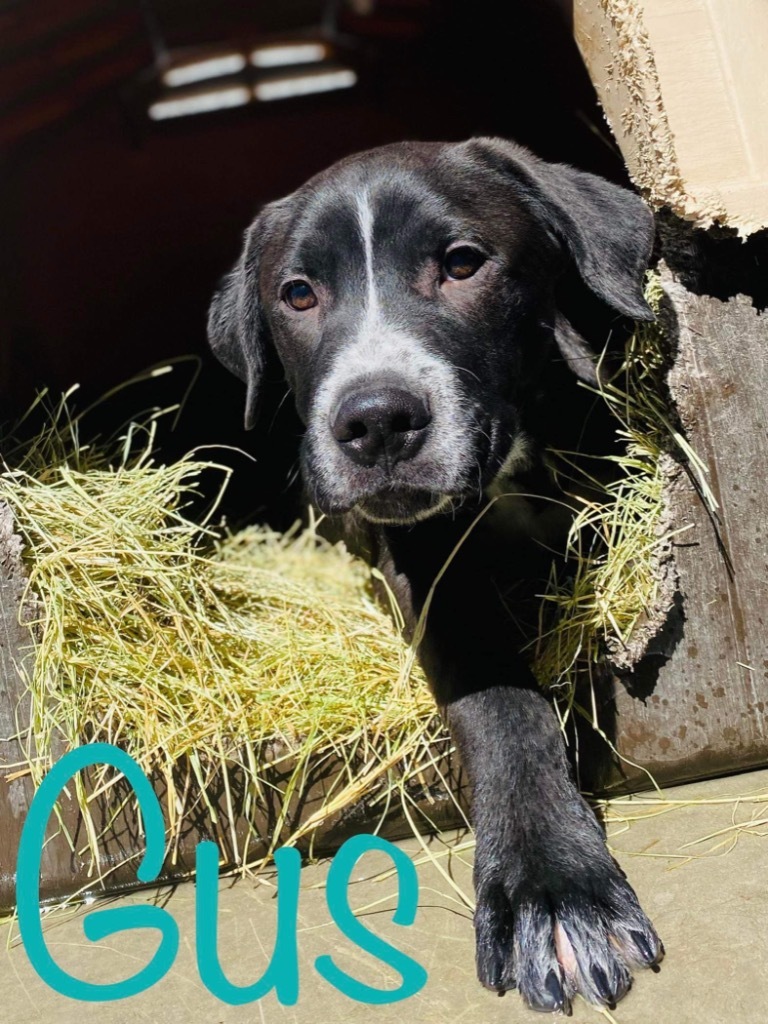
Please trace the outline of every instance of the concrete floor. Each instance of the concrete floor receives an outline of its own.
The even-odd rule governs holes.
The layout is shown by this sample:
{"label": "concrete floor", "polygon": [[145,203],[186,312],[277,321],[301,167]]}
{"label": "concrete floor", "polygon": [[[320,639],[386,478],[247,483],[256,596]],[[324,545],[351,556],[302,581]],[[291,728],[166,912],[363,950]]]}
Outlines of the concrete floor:
{"label": "concrete floor", "polygon": [[[613,808],[608,826],[611,845],[666,944],[667,955],[658,976],[645,971],[611,1016],[576,1001],[572,1019],[579,1024],[607,1019],[626,1024],[758,1024],[768,1012],[768,836],[768,770],[666,791],[668,801],[712,801],[686,806],[673,803],[650,807],[648,794]],[[363,1005],[338,993],[314,970],[315,957],[330,952],[341,967],[372,985],[397,987],[398,975],[345,940],[330,920],[323,887],[327,863],[305,867],[299,909],[300,996],[295,1007],[279,1006],[272,992],[259,1002],[234,1008],[210,996],[197,976],[194,953],[194,887],[180,884],[164,904],[178,922],[181,938],[178,958],[167,976],[148,991],[120,1002],[84,1003],[68,999],[47,988],[34,972],[20,943],[0,951],[0,1020],[22,1024],[121,1024],[128,1020],[158,1024],[252,1024],[322,1024],[375,1021],[379,1024],[439,1024],[462,1021],[474,1024],[521,1024],[543,1019],[526,1010],[515,992],[501,999],[481,989],[474,978],[471,914],[449,882],[431,862],[419,864],[420,900],[415,925],[406,928],[393,924],[395,878],[375,876],[392,862],[373,853],[358,865],[350,898],[355,908],[365,908],[365,924],[426,967],[429,981],[419,995],[388,1006]],[[271,952],[275,925],[274,884],[266,878],[220,882],[219,947],[223,966],[232,983],[245,984],[260,976]],[[119,935],[95,946],[83,937],[80,912],[50,916],[46,929],[48,945],[59,965],[85,979],[104,982],[132,975],[149,960],[158,940],[146,931]],[[428,841],[442,868],[458,888],[471,895],[471,855],[466,838],[455,834]],[[413,840],[400,844],[419,861],[421,847]],[[146,904],[151,894],[129,896],[118,903]]]}

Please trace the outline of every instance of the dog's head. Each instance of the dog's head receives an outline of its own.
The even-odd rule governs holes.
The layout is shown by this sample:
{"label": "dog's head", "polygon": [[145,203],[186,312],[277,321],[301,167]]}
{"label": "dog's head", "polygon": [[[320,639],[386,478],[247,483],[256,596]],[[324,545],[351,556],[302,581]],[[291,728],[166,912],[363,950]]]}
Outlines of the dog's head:
{"label": "dog's head", "polygon": [[642,278],[652,246],[653,218],[637,196],[592,175],[540,161],[519,146],[496,139],[477,139],[461,144],[398,144],[359,154],[338,163],[287,198],[266,207],[247,232],[241,257],[212,302],[208,338],[217,357],[247,384],[246,427],[253,423],[267,346],[275,346],[306,429],[302,451],[303,477],[318,508],[332,514],[355,508],[372,521],[403,523],[425,518],[481,490],[525,453],[520,414],[537,368],[556,339],[566,359],[587,377],[590,369],[573,331],[556,332],[555,287],[568,265],[575,266],[585,286],[618,313],[641,319],[652,318],[642,295]]}

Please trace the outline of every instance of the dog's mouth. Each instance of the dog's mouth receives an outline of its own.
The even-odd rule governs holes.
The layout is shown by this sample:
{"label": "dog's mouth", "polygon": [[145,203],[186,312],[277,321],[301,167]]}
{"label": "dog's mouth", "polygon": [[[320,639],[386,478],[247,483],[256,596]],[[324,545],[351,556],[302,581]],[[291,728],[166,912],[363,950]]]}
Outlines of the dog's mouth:
{"label": "dog's mouth", "polygon": [[368,496],[357,503],[355,508],[364,518],[374,523],[394,525],[408,525],[425,520],[450,508],[452,500],[449,496],[428,491],[407,489],[407,490],[381,492]]}

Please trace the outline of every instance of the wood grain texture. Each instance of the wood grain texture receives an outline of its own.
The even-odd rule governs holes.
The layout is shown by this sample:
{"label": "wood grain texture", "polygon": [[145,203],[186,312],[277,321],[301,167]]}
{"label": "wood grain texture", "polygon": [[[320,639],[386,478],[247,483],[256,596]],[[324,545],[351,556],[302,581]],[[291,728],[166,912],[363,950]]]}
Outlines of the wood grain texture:
{"label": "wood grain texture", "polygon": [[[667,297],[665,314],[678,346],[669,378],[670,391],[689,442],[709,469],[709,483],[720,507],[715,516],[710,516],[687,473],[677,466],[669,475],[667,490],[670,528],[681,531],[671,544],[679,592],[662,631],[628,683],[615,683],[617,747],[624,756],[650,769],[658,782],[680,781],[768,763],[768,641],[766,631],[768,601],[768,313],[758,313],[749,297],[739,295],[726,301],[691,293],[665,268],[662,279]],[[641,779],[637,771],[629,768],[623,774],[636,785]]]}
{"label": "wood grain texture", "polygon": [[[25,815],[34,791],[31,780],[24,776],[10,779],[22,758],[23,751],[18,738],[19,724],[29,721],[29,704],[19,669],[30,653],[32,638],[29,628],[21,624],[20,611],[25,582],[20,562],[21,540],[13,531],[13,517],[8,506],[0,501],[0,893],[12,892],[15,884],[16,850]],[[55,871],[58,866],[48,861],[45,868]],[[8,903],[0,898],[0,908]]]}

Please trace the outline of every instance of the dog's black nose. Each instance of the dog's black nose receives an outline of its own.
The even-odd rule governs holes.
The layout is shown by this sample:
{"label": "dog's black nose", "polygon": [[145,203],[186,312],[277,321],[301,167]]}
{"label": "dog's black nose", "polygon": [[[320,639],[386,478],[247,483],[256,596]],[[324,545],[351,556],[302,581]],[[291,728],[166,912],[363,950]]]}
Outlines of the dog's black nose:
{"label": "dog's black nose", "polygon": [[401,388],[390,385],[373,389],[357,390],[345,396],[340,403],[332,419],[331,428],[334,437],[347,455],[360,465],[372,466],[381,461],[392,463],[412,458],[423,444],[432,417],[423,399]]}

